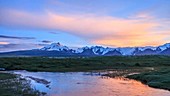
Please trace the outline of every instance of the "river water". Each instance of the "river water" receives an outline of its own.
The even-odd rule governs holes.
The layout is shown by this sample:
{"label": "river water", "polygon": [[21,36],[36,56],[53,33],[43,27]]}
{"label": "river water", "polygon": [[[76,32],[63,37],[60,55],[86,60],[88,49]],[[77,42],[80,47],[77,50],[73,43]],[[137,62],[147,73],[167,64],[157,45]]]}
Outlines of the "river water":
{"label": "river water", "polygon": [[[32,81],[31,82],[32,87],[33,87],[41,92],[46,92],[48,96],[170,96],[170,91],[159,89],[152,88],[137,81],[123,78],[115,78],[103,77],[99,75],[101,74],[95,73],[75,72],[59,73],[61,72],[36,72],[18,71],[14,71],[15,74],[19,74],[25,78],[26,78]],[[43,80],[43,79],[50,82],[49,84],[44,84],[33,79],[29,78],[30,77],[37,78]]]}

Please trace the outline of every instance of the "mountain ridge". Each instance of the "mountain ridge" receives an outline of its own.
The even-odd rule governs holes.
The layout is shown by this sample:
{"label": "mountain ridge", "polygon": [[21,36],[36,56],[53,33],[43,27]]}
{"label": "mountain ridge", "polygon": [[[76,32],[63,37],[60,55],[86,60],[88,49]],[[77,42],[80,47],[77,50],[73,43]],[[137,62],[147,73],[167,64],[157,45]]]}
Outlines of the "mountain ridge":
{"label": "mountain ridge", "polygon": [[99,46],[92,46],[90,47],[86,46],[81,48],[73,49],[70,48],[66,46],[61,44],[59,42],[57,43],[53,43],[43,47],[43,48],[31,50],[18,51],[6,52],[0,53],[0,56],[7,55],[12,55],[17,56],[21,55],[28,56],[61,56],[65,57],[69,56],[113,56],[115,55],[122,56],[120,55],[125,56],[131,55],[129,56],[138,55],[170,55],[170,43],[167,43],[159,46],[153,47],[154,46],[138,47],[120,47],[114,48]]}

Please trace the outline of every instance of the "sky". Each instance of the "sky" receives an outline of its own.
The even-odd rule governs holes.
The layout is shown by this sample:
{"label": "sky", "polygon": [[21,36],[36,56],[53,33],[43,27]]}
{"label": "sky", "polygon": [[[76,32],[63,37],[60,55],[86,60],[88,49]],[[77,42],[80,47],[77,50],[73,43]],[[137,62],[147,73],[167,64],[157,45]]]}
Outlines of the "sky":
{"label": "sky", "polygon": [[146,46],[157,46],[166,43],[170,42],[170,4],[170,0],[0,0],[0,52],[12,51],[17,50],[24,50],[40,48],[48,44],[56,42],[60,42],[62,44],[72,48],[76,48],[86,46],[98,45],[112,47],[123,47]]}

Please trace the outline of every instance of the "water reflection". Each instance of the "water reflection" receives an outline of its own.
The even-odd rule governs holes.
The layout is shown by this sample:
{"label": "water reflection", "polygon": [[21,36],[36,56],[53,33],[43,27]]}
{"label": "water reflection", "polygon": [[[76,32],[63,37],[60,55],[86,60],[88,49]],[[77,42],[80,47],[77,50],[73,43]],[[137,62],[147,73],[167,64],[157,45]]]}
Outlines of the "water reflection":
{"label": "water reflection", "polygon": [[66,73],[50,72],[35,72],[19,71],[15,71],[16,74],[20,74],[25,77],[31,76],[35,78],[38,78],[46,80],[50,82],[49,87],[50,88],[46,87],[46,85],[38,83],[34,80],[32,80],[30,79],[33,86],[37,89],[43,92],[46,92],[48,95],[53,96],[170,96],[170,92],[169,91],[151,88],[136,81],[123,78],[111,78],[104,76],[99,76],[103,74],[104,73],[93,73],[85,72],[87,73],[81,72]]}

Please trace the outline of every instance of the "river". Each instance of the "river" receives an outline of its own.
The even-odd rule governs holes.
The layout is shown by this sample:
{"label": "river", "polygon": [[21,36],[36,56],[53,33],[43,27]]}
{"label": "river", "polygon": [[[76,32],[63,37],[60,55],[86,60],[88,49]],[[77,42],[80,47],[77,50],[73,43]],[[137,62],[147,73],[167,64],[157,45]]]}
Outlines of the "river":
{"label": "river", "polygon": [[[104,77],[97,73],[83,72],[68,72],[64,73],[56,72],[36,72],[18,71],[12,71],[16,74],[20,74],[23,77],[30,80],[31,82],[32,87],[40,91],[41,92],[46,92],[48,96],[170,96],[170,91],[159,89],[152,88],[137,81],[133,80],[126,79],[122,77],[123,78],[114,78]],[[45,82],[43,81],[47,81],[48,82]],[[42,81],[42,82],[38,82],[41,81]]]}

